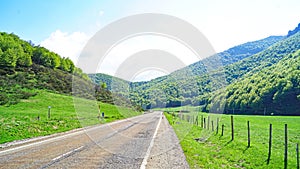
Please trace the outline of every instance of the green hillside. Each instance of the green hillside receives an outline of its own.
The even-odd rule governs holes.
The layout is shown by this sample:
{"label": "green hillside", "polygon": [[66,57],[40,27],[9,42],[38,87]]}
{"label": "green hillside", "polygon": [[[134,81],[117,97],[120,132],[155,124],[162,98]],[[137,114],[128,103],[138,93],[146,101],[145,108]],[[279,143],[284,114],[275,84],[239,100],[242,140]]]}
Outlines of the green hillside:
{"label": "green hillside", "polygon": [[[129,101],[116,93],[110,92],[104,85],[95,85],[90,79],[81,69],[77,68],[70,59],[61,57],[59,55],[44,48],[22,40],[17,35],[0,32],[0,134],[0,143],[50,134],[111,121],[129,117],[140,114],[139,112],[133,110],[132,107],[127,106]],[[51,117],[48,119],[48,106],[51,106]],[[100,112],[105,112],[105,119],[99,118]],[[112,104],[121,105],[116,106]]]}
{"label": "green hillside", "polygon": [[[16,34],[9,34],[2,32],[0,34],[0,99],[0,105],[8,105],[17,104],[22,99],[26,99],[36,94],[35,89],[42,89],[54,92],[64,94],[72,94],[72,78],[76,78],[78,82],[78,85],[93,85],[86,74],[85,74],[78,68],[74,64],[70,59],[61,57],[59,55],[44,48],[22,40]],[[92,96],[85,95],[86,92],[84,90],[80,93],[82,97],[91,98]]]}
{"label": "green hillside", "polygon": [[[264,68],[258,72],[254,74],[249,74],[245,75],[242,79],[232,84],[227,87],[225,92],[217,93],[214,100],[223,100],[223,103],[216,102],[215,104],[224,104],[226,113],[232,113],[233,109],[236,113],[245,114],[265,114],[270,115],[271,113],[275,115],[300,115],[300,49],[298,51],[292,54],[288,54],[281,60],[277,63],[269,67]],[[223,99],[220,98],[227,98]]]}
{"label": "green hillside", "polygon": [[[74,108],[73,96],[70,96],[52,93],[41,90],[36,90],[36,96],[25,99],[21,99],[19,103],[11,106],[0,106],[0,131],[1,135],[0,140],[0,144],[6,142],[39,136],[48,135],[54,133],[66,131],[73,129],[112,121],[129,117],[140,114],[140,112],[133,111],[132,109],[123,107],[117,107],[113,105],[94,101],[95,100],[90,100],[81,98],[77,98],[77,106],[82,108],[80,112]],[[98,118],[100,112],[105,112],[105,119]],[[48,106],[51,106],[50,117],[48,119]],[[98,109],[100,105],[100,110]]]}
{"label": "green hillside", "polygon": [[27,42],[21,39],[15,34],[8,34],[1,31],[0,36],[0,105],[5,105],[7,106],[19,103],[20,99],[28,99],[28,98],[36,95],[36,90],[45,90],[66,95],[72,95],[89,99],[93,99],[95,98],[99,101],[112,104],[127,105],[130,101],[110,91],[105,87],[93,83],[88,76],[79,69],[74,64],[70,59],[61,57],[57,54],[39,46],[36,46],[30,42]]}
{"label": "green hillside", "polygon": [[[178,71],[176,72],[179,74],[184,71],[191,71],[193,75],[202,75],[203,73],[207,73],[206,70],[204,62],[205,63],[215,63],[216,65],[223,66],[229,65],[244,59],[258,53],[268,48],[274,44],[284,39],[286,37],[282,36],[272,36],[259,40],[245,43],[231,48],[208,58],[190,65],[189,66]],[[216,63],[220,62],[220,64]],[[219,67],[214,67],[217,68]]]}
{"label": "green hillside", "polygon": [[225,68],[227,79],[228,82],[230,83],[236,79],[240,78],[241,77],[249,72],[254,73],[258,72],[262,69],[270,66],[277,63],[278,62],[285,56],[289,54],[293,53],[299,49],[300,49],[300,34],[299,32],[273,45],[269,48],[257,54],[240,61],[240,62],[235,63],[227,66]]}
{"label": "green hillside", "polygon": [[[226,84],[230,84],[244,76],[245,74],[258,72],[265,67],[275,64],[287,54],[292,53],[299,49],[300,49],[300,36],[299,33],[281,40],[262,51],[239,61],[217,69],[208,74],[199,72],[196,76],[190,72],[196,72],[197,68],[190,71],[177,71],[167,76],[155,79],[147,83],[143,83],[132,90],[140,97],[140,101],[146,108],[166,106],[166,107],[170,107],[186,105],[203,106],[206,112],[210,108],[206,106],[211,96],[212,92],[224,87]],[[164,98],[160,97],[164,95]]]}
{"label": "green hillside", "polygon": [[[265,49],[284,38],[281,36],[271,36],[261,40],[250,42],[236,46],[202,61],[200,61],[180,70],[174,72],[167,76],[160,77],[147,82],[128,82],[124,80],[107,75],[101,74],[90,74],[89,77],[97,84],[106,83],[109,90],[112,90],[111,84],[114,84],[113,91],[121,93],[125,97],[129,99],[136,104],[140,105],[145,109],[165,106],[170,107],[182,105],[187,105],[191,104],[196,105],[203,101],[203,95],[211,91],[208,87],[208,84],[210,80],[203,62],[213,62],[217,59],[220,59],[223,65],[231,64],[257,53]],[[160,96],[167,96],[163,98]],[[219,67],[215,67],[216,70]]]}
{"label": "green hillside", "polygon": [[[116,93],[120,93],[124,98],[128,98],[132,102],[141,106],[145,109],[160,107],[174,107],[187,105],[200,106],[203,111],[223,111],[223,107],[227,113],[232,112],[234,108],[236,113],[259,114],[263,113],[288,114],[299,114],[296,112],[290,112],[292,109],[280,108],[285,110],[279,110],[278,106],[285,107],[290,106],[281,99],[289,99],[294,104],[299,105],[296,98],[298,97],[296,83],[291,90],[296,94],[283,97],[277,97],[281,94],[281,89],[275,87],[281,85],[280,83],[288,83],[292,79],[281,78],[281,82],[276,80],[267,84],[274,86],[272,94],[268,97],[264,96],[260,93],[255,97],[246,97],[241,93],[247,93],[252,90],[245,89],[245,85],[247,86],[249,81],[238,82],[244,79],[251,79],[252,75],[268,78],[261,75],[256,74],[273,66],[277,67],[278,72],[286,72],[285,77],[289,74],[293,74],[293,79],[295,74],[295,70],[290,70],[287,73],[287,67],[277,65],[283,58],[295,52],[300,49],[300,38],[299,27],[289,31],[288,36],[273,36],[260,40],[243,44],[229,49],[216,55],[210,57],[180,70],[174,72],[169,75],[161,77],[145,82],[135,82],[131,83],[117,78],[100,74],[96,75],[89,75],[96,83],[106,82],[111,90],[112,79],[116,79],[113,84],[120,87],[114,87]],[[243,82],[243,88],[239,88],[239,93],[231,94],[220,94],[220,89],[224,89],[225,85],[236,84],[240,87]],[[207,68],[204,63],[209,63],[211,71],[207,73]],[[232,99],[225,104],[225,99]],[[218,64],[217,58],[223,65]],[[275,76],[273,71],[268,73]],[[264,86],[259,89],[264,91]],[[276,93],[276,97],[270,97]],[[257,93],[263,91],[254,91]],[[275,107],[273,109],[266,107]],[[231,100],[235,100],[233,104]],[[283,104],[275,104],[279,102]]]}
{"label": "green hillside", "polygon": [[125,86],[130,84],[131,83],[127,81],[122,79],[105,74],[97,73],[99,74],[88,74],[88,75],[92,80],[95,84],[102,85],[100,84],[105,84],[107,89],[109,90],[113,90],[111,89],[118,91],[116,90],[121,90],[123,89],[118,89],[119,85],[120,87]]}

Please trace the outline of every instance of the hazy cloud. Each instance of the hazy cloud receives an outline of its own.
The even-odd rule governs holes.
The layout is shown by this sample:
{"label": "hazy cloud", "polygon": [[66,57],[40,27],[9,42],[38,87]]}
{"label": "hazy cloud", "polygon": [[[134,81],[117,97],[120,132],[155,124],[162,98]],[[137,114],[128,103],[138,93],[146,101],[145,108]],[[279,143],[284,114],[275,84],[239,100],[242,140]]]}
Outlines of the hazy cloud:
{"label": "hazy cloud", "polygon": [[51,35],[46,39],[41,42],[40,45],[52,51],[57,53],[62,56],[70,58],[75,64],[77,63],[77,59],[80,54],[82,49],[89,39],[90,37],[84,33],[82,32],[72,32],[74,33],[63,32],[60,30],[56,30],[55,32],[51,33]]}

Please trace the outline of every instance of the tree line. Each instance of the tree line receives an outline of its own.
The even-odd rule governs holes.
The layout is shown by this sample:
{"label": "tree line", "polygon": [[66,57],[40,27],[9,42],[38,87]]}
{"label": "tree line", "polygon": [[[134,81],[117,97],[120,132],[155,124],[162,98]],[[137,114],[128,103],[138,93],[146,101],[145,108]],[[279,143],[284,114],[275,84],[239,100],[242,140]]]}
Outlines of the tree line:
{"label": "tree line", "polygon": [[41,65],[49,68],[56,69],[60,69],[67,72],[72,73],[74,72],[76,68],[73,62],[68,58],[64,58],[53,52],[52,52],[45,48],[40,46],[36,46],[32,43],[21,40],[18,36],[12,33],[10,34],[1,31],[0,36],[0,67],[4,68],[27,67],[32,66],[33,63]]}
{"label": "tree line", "polygon": [[[205,111],[212,111],[216,112],[225,110],[225,113],[254,114],[295,114],[299,113],[299,108],[295,109],[299,104],[299,85],[298,72],[297,68],[299,64],[295,59],[299,57],[296,51],[300,49],[300,33],[299,32],[290,36],[282,37],[270,37],[252,44],[247,43],[231,49],[220,54],[221,61],[225,63],[226,66],[216,67],[210,72],[206,72],[203,62],[196,63],[186,68],[174,72],[169,75],[157,78],[147,82],[128,82],[126,91],[119,90],[123,96],[146,109],[160,107],[172,107],[188,105],[199,106]],[[98,75],[98,78],[94,78],[98,83],[102,81],[107,81],[107,77]],[[211,61],[213,63],[217,57],[212,56]],[[117,84],[122,86],[122,82]],[[233,60],[227,60],[233,57]],[[292,65],[287,63],[294,63]]]}

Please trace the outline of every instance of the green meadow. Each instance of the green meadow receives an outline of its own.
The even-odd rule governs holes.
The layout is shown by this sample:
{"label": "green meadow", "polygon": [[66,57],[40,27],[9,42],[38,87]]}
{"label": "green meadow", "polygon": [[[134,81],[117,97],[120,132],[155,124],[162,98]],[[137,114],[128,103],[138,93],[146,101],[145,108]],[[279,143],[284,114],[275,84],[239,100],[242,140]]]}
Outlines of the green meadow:
{"label": "green meadow", "polygon": [[[26,100],[21,100],[21,102],[15,105],[12,105],[8,107],[4,106],[0,106],[0,143],[2,143],[34,137],[47,135],[55,133],[62,132],[74,129],[108,122],[133,116],[140,114],[140,113],[124,107],[118,107],[113,105],[80,98],[74,98],[71,96],[62,95],[40,90],[37,95]],[[51,106],[50,113],[50,118],[48,118],[48,107]],[[105,115],[104,118],[100,116],[103,111]],[[100,111],[98,110],[100,105]]]}
{"label": "green meadow", "polygon": [[[221,115],[202,113],[183,113],[184,119],[177,116],[177,112],[173,118],[172,114],[165,113],[166,116],[170,123],[173,127],[180,141],[180,143],[187,158],[187,160],[191,168],[273,168],[284,168],[284,125],[288,124],[288,168],[296,168],[296,144],[300,142],[300,116],[254,116],[234,115],[234,140],[231,141],[231,119],[230,115]],[[271,157],[269,163],[267,163],[269,146],[269,126],[271,123],[273,128],[272,132],[273,136],[272,142]],[[251,144],[248,148],[247,125],[248,120],[250,124],[250,136]],[[202,117],[206,119],[206,128],[200,126]],[[224,132],[222,137],[221,135],[221,126],[224,125]],[[208,116],[210,115],[209,130],[207,124]],[[219,129],[217,134],[217,119],[219,119]],[[212,121],[214,121],[214,131],[212,131]],[[198,126],[196,121],[198,115]]]}

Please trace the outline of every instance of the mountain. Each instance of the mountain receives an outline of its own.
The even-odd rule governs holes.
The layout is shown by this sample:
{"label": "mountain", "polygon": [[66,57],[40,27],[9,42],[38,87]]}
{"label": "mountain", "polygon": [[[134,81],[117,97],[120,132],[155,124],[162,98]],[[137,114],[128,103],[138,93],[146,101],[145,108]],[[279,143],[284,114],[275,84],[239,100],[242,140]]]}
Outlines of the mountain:
{"label": "mountain", "polygon": [[97,100],[102,102],[107,103],[126,106],[127,107],[134,107],[137,111],[142,111],[141,107],[139,106],[134,102],[130,101],[128,95],[126,91],[128,91],[130,87],[130,82],[127,81],[122,79],[105,74],[101,74],[99,73],[97,74],[90,74],[88,75],[96,85],[95,86],[95,96]]}
{"label": "mountain", "polygon": [[[219,66],[224,66],[237,62],[264,50],[276,43],[285,38],[284,36],[271,36],[260,40],[249,42],[233,47],[201,61],[199,61],[188,66],[176,72],[179,73],[186,70],[190,71],[195,75],[200,75],[203,73],[207,73],[205,70],[205,62],[208,63],[216,63],[220,62]],[[217,68],[219,67],[214,67]]]}
{"label": "mountain", "polygon": [[127,81],[116,77],[114,77],[110,75],[98,73],[96,74],[88,74],[88,75],[92,80],[95,84],[102,85],[100,84],[105,84],[107,89],[111,91],[112,90],[119,90],[119,91],[122,89],[116,89],[113,87],[120,86],[125,86],[130,84],[131,83]]}
{"label": "mountain", "polygon": [[228,86],[225,91],[222,91],[214,95],[216,102],[213,103],[219,105],[224,104],[225,113],[230,113],[234,112],[240,114],[264,114],[271,115],[269,114],[280,115],[300,115],[300,49],[294,53],[285,55],[279,62],[269,67],[265,67],[258,72],[244,76],[242,79]]}
{"label": "mountain", "polygon": [[[229,49],[225,51],[193,64],[185,68],[176,71],[167,76],[160,77],[147,82],[143,82],[133,83],[131,86],[131,91],[136,94],[132,95],[140,99],[133,98],[143,105],[144,108],[159,107],[164,106],[169,107],[185,105],[202,105],[207,102],[209,93],[224,86],[226,84],[214,83],[218,81],[226,83],[218,74],[220,72],[224,74],[223,65],[213,64],[220,62],[214,60],[218,59],[226,66],[237,62],[267,49],[271,46],[284,39],[286,37],[280,36],[270,36],[270,37],[260,40],[243,44]],[[209,72],[217,72],[214,74],[208,74],[206,65],[212,65],[212,70]],[[211,76],[215,76],[215,80],[212,80]]]}
{"label": "mountain", "polygon": [[[239,61],[262,51],[274,44],[285,38],[284,36],[271,36],[260,40],[249,42],[236,46],[215,55],[209,57],[205,59],[192,64],[186,67],[176,71],[172,73],[168,76],[159,77],[148,82],[138,82],[132,83],[132,86],[136,87],[140,86],[142,88],[146,90],[147,86],[153,86],[146,83],[160,83],[166,80],[167,81],[168,77],[172,76],[173,77],[180,77],[195,76],[204,74],[208,73],[206,65],[212,66],[214,70],[220,67],[228,65]],[[216,64],[213,63],[218,63]]]}
{"label": "mountain", "polygon": [[287,37],[291,36],[295,34],[300,31],[300,22],[297,27],[293,30],[290,30],[288,33]]}
{"label": "mountain", "polygon": [[[104,94],[110,93],[109,91],[103,90],[97,90],[95,95],[94,84],[85,73],[83,73],[81,69],[77,68],[71,60],[67,58],[64,58],[55,53],[50,51],[45,48],[38,46],[36,46],[30,42],[26,42],[13,33],[9,34],[4,32],[0,32],[0,105],[8,106],[13,104],[17,104],[22,99],[26,99],[37,94],[37,90],[45,90],[61,94],[70,95],[72,94],[77,96],[91,99]],[[73,88],[80,89],[74,92]],[[71,83],[75,81],[77,83]],[[93,89],[91,93],[91,89]]]}
{"label": "mountain", "polygon": [[[243,104],[239,104],[225,101],[226,99],[239,98],[239,94],[235,93],[232,97],[223,93],[227,90],[226,86],[229,85],[228,90],[234,86],[243,86],[238,82],[243,81],[245,87],[249,81],[243,79],[250,79],[261,72],[265,72],[272,67],[276,67],[281,68],[283,73],[288,67],[281,67],[277,65],[284,58],[300,49],[300,35],[298,27],[289,32],[287,36],[272,36],[258,41],[250,42],[234,47],[184,68],[176,71],[168,75],[144,82],[125,82],[129,90],[121,92],[122,96],[127,98],[146,109],[158,107],[173,107],[187,105],[202,106],[203,111],[221,111],[224,107],[226,113],[230,113],[234,108],[236,113],[258,114],[265,113],[288,114],[278,108],[271,109],[267,108],[276,104],[272,101],[267,101],[265,97],[260,97],[259,103],[263,103],[255,109],[248,105],[252,104],[251,100],[241,99]],[[249,91],[242,88],[238,91],[243,91],[247,93]],[[209,73],[205,65],[211,66]],[[214,64],[221,60],[221,64]],[[269,85],[278,85],[276,80],[276,83]],[[298,104],[294,98],[293,102]],[[263,78],[269,79],[265,77],[260,74]],[[105,81],[105,76],[102,80]],[[280,105],[285,107],[286,105]]]}
{"label": "mountain", "polygon": [[225,67],[226,74],[228,78],[227,79],[229,83],[241,77],[249,72],[257,72],[261,70],[262,68],[270,66],[276,63],[282,59],[285,55],[293,53],[299,49],[300,49],[300,34],[299,32],[273,45],[269,48],[257,54],[245,59],[233,64],[229,65]]}
{"label": "mountain", "polygon": [[4,32],[0,32],[0,105],[8,106],[19,103],[23,99],[28,99],[28,98],[36,95],[40,90],[44,90],[65,95],[72,95],[77,97],[101,101],[101,102],[125,106],[134,106],[137,110],[141,110],[141,108],[132,103],[126,98],[119,94],[109,91],[104,83],[99,85],[91,81],[87,74],[83,73],[81,69],[76,67],[70,59],[62,57],[55,53],[41,46],[36,46],[30,42],[26,42],[13,33],[9,34]]}

